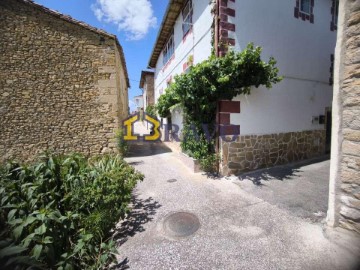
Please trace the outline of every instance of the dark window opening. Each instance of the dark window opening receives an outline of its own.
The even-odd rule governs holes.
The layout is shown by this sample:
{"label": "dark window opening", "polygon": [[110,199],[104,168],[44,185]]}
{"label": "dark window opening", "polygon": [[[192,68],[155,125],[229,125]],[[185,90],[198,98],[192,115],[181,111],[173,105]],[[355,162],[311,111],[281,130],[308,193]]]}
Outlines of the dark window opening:
{"label": "dark window opening", "polygon": [[163,53],[163,64],[165,64],[170,60],[174,53],[174,37],[173,33],[172,33],[169,39],[164,48]]}
{"label": "dark window opening", "polygon": [[189,0],[185,5],[182,12],[183,22],[182,26],[183,32],[183,36],[185,36],[192,28],[192,16],[193,12],[192,5],[192,0]]}

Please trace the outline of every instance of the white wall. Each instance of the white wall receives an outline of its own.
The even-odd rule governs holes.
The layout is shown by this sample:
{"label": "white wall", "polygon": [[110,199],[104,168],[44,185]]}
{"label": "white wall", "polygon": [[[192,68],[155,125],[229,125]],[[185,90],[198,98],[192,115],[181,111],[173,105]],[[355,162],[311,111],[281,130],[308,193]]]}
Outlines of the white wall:
{"label": "white wall", "polygon": [[231,114],[230,119],[231,124],[240,124],[240,135],[259,134],[266,134],[296,131],[323,129],[325,125],[312,124],[312,116],[325,115],[325,107],[331,106],[332,96],[332,89],[326,84],[318,82],[306,81],[285,78],[282,82],[267,90],[265,87],[253,88],[251,94],[247,96],[238,96],[233,100],[240,100],[241,113],[237,114]]}
{"label": "white wall", "polygon": [[134,98],[134,102],[136,106],[136,107],[141,108],[142,108],[144,104],[143,103],[143,96],[135,96]]}
{"label": "white wall", "polygon": [[[178,138],[182,138],[181,132],[183,128],[183,113],[181,109],[182,108],[175,108],[171,113],[171,117],[172,125],[177,125],[177,126],[179,129],[177,133]],[[174,131],[174,128],[173,129]]]}
{"label": "white wall", "polygon": [[179,15],[174,27],[174,37],[175,49],[174,58],[166,68],[167,69],[162,70],[163,66],[163,57],[161,53],[157,62],[155,73],[155,103],[159,97],[161,88],[164,93],[167,86],[167,80],[171,75],[173,79],[176,74],[181,74],[183,71],[183,63],[187,62],[190,55],[193,55],[194,64],[201,62],[209,57],[211,53],[211,26],[213,18],[212,19],[211,10],[212,6],[209,0],[197,0],[193,2],[193,28],[192,33],[188,34],[185,40],[183,42],[182,20],[182,14]]}
{"label": "white wall", "polygon": [[262,88],[254,90],[251,95],[247,97],[242,96],[235,99],[241,101],[241,114],[231,114],[231,124],[240,124],[241,135],[323,129],[325,125],[312,125],[311,117],[325,114],[325,107],[330,107],[332,99],[332,88],[328,83],[330,75],[330,56],[334,51],[336,39],[336,32],[330,31],[331,13],[331,0],[315,0],[314,13],[314,24],[294,17],[295,0],[255,0],[237,0],[236,3],[228,2],[236,11],[236,17],[230,19],[236,26],[236,32],[234,37],[236,41],[235,50],[243,50],[250,41],[263,48],[263,59],[267,61],[270,56],[274,56],[280,71],[280,75],[284,76],[284,80],[270,90]]}

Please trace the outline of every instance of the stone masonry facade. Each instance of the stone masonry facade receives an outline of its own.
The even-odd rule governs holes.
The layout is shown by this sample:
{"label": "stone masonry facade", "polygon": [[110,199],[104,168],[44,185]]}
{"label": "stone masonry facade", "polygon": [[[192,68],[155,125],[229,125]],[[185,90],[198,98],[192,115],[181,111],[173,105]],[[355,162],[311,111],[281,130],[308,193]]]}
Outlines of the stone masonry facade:
{"label": "stone masonry facade", "polygon": [[144,90],[144,97],[146,97],[146,100],[144,100],[146,106],[155,104],[154,84],[154,72],[150,71],[142,71],[140,81],[139,88]]}
{"label": "stone masonry facade", "polygon": [[60,153],[79,152],[90,155],[116,151],[114,133],[128,113],[128,101],[127,90],[129,85],[123,51],[115,36],[109,34],[27,0],[0,0],[0,7],[0,120],[0,162],[8,159],[31,160],[44,150],[52,150]]}
{"label": "stone masonry facade", "polygon": [[[307,159],[325,154],[325,130],[314,130],[310,131],[294,132],[263,135],[253,135],[237,136],[235,141],[228,142],[220,138],[220,144],[222,156],[221,169],[221,173],[224,175],[236,174],[242,172],[279,165],[306,159]],[[226,140],[231,140],[233,136],[227,136]]]}
{"label": "stone masonry facade", "polygon": [[360,233],[360,79],[360,18],[360,1],[346,1],[348,5],[346,9],[344,29],[343,52],[340,69],[340,90],[342,110],[342,121],[341,125],[342,141],[341,147],[342,151],[340,162],[340,173],[341,179],[340,194],[340,211],[339,224],[340,226]]}

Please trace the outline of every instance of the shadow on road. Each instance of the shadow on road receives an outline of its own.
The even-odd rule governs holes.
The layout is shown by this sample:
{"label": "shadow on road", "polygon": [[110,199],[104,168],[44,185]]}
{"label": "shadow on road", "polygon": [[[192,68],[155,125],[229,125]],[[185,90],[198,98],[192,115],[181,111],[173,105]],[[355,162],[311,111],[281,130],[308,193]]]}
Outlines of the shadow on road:
{"label": "shadow on road", "polygon": [[156,214],[156,210],[162,206],[151,197],[145,200],[137,198],[136,194],[132,200],[131,210],[126,219],[122,222],[120,226],[115,233],[114,238],[117,242],[118,245],[120,245],[127,241],[128,237],[133,237],[137,233],[145,231],[143,225],[152,220],[154,215]]}
{"label": "shadow on road", "polygon": [[[161,205],[151,197],[144,199],[139,199],[137,195],[134,195],[132,199],[132,204],[130,213],[117,229],[115,231],[114,235],[114,239],[119,247],[126,242],[130,236],[131,238],[138,233],[145,231],[145,229],[143,225],[153,220],[153,217],[156,213],[157,209],[161,207]],[[130,263],[126,257],[125,259],[116,265],[111,268],[114,269],[129,269],[128,263]]]}
{"label": "shadow on road", "polygon": [[260,170],[259,171],[244,173],[237,176],[242,180],[246,179],[252,181],[254,185],[260,186],[265,185],[261,182],[264,181],[279,180],[281,181],[294,179],[294,177],[299,177],[298,173],[303,172],[299,169],[304,166],[322,162],[330,158],[327,156],[317,158],[298,162],[293,164],[278,166],[270,168]]}
{"label": "shadow on road", "polygon": [[149,156],[172,152],[172,150],[166,146],[161,142],[134,142],[129,144],[129,151],[126,157],[136,157]]}

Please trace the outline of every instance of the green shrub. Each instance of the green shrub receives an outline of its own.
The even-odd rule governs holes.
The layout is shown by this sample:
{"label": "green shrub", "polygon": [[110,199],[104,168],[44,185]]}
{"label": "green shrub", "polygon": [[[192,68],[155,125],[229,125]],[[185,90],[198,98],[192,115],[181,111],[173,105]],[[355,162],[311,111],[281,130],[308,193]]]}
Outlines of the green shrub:
{"label": "green shrub", "polygon": [[171,116],[171,107],[173,107],[175,105],[179,104],[179,101],[176,94],[173,88],[171,83],[170,85],[166,90],[165,94],[161,95],[157,101],[156,108],[157,112],[161,118],[166,118]]}
{"label": "green shrub", "polygon": [[115,244],[111,239],[110,231],[125,214],[131,198],[131,193],[137,182],[143,179],[143,175],[137,172],[119,156],[104,156],[92,159],[88,159],[78,154],[63,157],[46,154],[34,165],[21,165],[14,163],[9,163],[0,170],[0,210],[1,224],[0,241],[0,264],[3,269],[26,269],[30,266],[34,269],[97,269],[105,267],[115,259]]}
{"label": "green shrub", "polygon": [[155,105],[151,104],[149,105],[147,105],[146,109],[146,113],[151,116],[156,117],[157,113],[156,114],[156,109]]}
{"label": "green shrub", "polygon": [[127,141],[125,140],[124,139],[124,131],[121,127],[121,129],[117,130],[115,134],[117,144],[117,148],[121,156],[125,157],[129,150],[129,145]]}
{"label": "green shrub", "polygon": [[185,124],[182,131],[183,133],[183,139],[180,144],[183,151],[184,152],[190,156],[194,158],[199,160],[203,158],[213,151],[214,148],[213,141],[206,138],[205,134],[202,133],[201,128],[197,127],[194,125],[190,126],[190,125]]}
{"label": "green shrub", "polygon": [[217,168],[220,161],[220,158],[218,154],[208,154],[207,156],[201,159],[200,160],[200,168],[204,171],[210,173],[215,173],[217,172]]}

